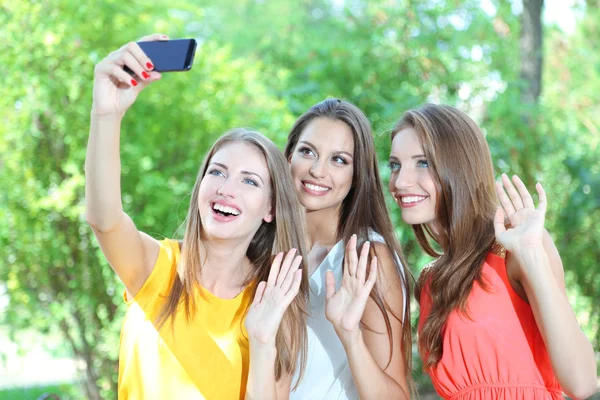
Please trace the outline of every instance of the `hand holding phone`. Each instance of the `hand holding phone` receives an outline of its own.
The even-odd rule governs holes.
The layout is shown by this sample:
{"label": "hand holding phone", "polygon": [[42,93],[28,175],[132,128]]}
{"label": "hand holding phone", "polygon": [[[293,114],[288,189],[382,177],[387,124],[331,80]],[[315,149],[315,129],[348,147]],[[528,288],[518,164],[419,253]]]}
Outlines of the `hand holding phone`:
{"label": "hand holding phone", "polygon": [[[153,71],[160,72],[187,71],[191,69],[193,62],[197,44],[195,39],[174,39],[176,40],[154,41],[141,41],[137,43],[142,50],[151,61],[154,67]],[[126,72],[132,72],[126,66],[125,68]]]}

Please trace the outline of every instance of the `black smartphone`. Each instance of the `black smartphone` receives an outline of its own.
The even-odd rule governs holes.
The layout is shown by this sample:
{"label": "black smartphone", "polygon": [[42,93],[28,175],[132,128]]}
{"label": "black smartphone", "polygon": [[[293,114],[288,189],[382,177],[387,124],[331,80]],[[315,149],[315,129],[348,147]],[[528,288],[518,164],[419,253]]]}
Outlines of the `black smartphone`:
{"label": "black smartphone", "polygon": [[191,69],[193,62],[197,44],[195,39],[174,39],[176,40],[158,41],[149,41],[137,42],[140,47],[150,59],[154,66],[154,70],[158,72],[183,71],[187,71]]}

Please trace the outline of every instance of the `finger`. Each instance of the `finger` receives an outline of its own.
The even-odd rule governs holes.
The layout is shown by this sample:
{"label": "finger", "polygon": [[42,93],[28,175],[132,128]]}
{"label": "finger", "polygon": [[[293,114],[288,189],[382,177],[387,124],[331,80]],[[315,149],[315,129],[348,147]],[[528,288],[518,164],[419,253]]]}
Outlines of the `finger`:
{"label": "finger", "polygon": [[252,306],[257,305],[261,302],[266,288],[266,282],[262,281],[258,284]]}
{"label": "finger", "polygon": [[495,185],[497,194],[497,196],[503,209],[506,214],[507,215],[511,215],[515,213],[515,210],[509,198],[505,191],[502,181],[497,181]]}
{"label": "finger", "polygon": [[295,278],[295,275],[299,269],[300,263],[301,265],[302,257],[297,255],[294,259],[285,279],[281,284],[281,288],[285,294],[286,293],[290,290],[290,288]]}
{"label": "finger", "polygon": [[292,264],[295,259],[296,249],[290,249],[287,253],[281,265],[280,270],[276,282],[275,286],[281,286],[285,280]]}
{"label": "finger", "polygon": [[369,251],[370,247],[370,242],[368,241],[363,244],[356,272],[356,276],[360,283],[364,283],[366,278],[366,270],[368,262]]}
{"label": "finger", "polygon": [[369,275],[368,279],[365,285],[366,291],[368,293],[370,293],[376,282],[378,266],[377,258],[375,255],[372,260],[370,264],[370,268]]}
{"label": "finger", "polygon": [[271,288],[275,286],[281,263],[283,256],[283,252],[281,252],[277,254],[272,263],[271,270],[270,270],[267,282],[267,287]]}
{"label": "finger", "polygon": [[502,174],[502,180],[507,193],[514,207],[517,211],[524,207],[521,197],[515,188],[513,184],[506,174]]}
{"label": "finger", "polygon": [[358,263],[357,248],[356,243],[357,245],[357,239],[356,234],[351,236],[346,249],[346,255],[345,257],[347,274],[352,277],[356,276],[356,272]]}
{"label": "finger", "polygon": [[498,207],[498,208],[495,214],[494,221],[494,229],[496,238],[501,234],[505,232],[506,228],[504,222],[504,212],[502,208],[503,207]]}
{"label": "finger", "polygon": [[335,278],[333,272],[329,269],[326,273],[326,299],[328,299],[335,295]]}
{"label": "finger", "polygon": [[[154,69],[154,65],[152,61],[140,48],[139,51],[134,49],[133,53],[139,61],[145,68],[148,72]],[[169,40],[169,36],[162,34],[153,34],[148,36],[142,37],[138,42],[151,41],[165,41]]]}
{"label": "finger", "polygon": [[95,69],[95,75],[106,75],[132,88],[138,86],[138,81],[126,72],[123,70],[121,66],[112,61],[104,61],[97,65]]}
{"label": "finger", "polygon": [[545,215],[547,208],[547,199],[545,191],[541,183],[538,182],[536,185],[536,189],[538,194],[539,199],[538,210],[544,214]]}
{"label": "finger", "polygon": [[525,207],[530,208],[535,208],[535,207],[532,196],[530,194],[525,185],[520,178],[516,175],[513,176],[513,181],[517,189]]}
{"label": "finger", "polygon": [[148,35],[141,38],[137,41],[143,42],[141,41],[164,41],[169,40],[169,37],[167,35],[159,33],[155,33],[155,34]]}
{"label": "finger", "polygon": [[293,275],[292,285],[289,289],[286,294],[286,299],[288,299],[288,305],[297,296],[302,280],[302,270],[296,270]]}
{"label": "finger", "polygon": [[133,56],[130,52],[125,52],[123,55],[123,61],[124,65],[128,68],[135,74],[134,79],[137,79],[141,83],[146,81],[150,78],[150,74],[146,71],[137,58]]}

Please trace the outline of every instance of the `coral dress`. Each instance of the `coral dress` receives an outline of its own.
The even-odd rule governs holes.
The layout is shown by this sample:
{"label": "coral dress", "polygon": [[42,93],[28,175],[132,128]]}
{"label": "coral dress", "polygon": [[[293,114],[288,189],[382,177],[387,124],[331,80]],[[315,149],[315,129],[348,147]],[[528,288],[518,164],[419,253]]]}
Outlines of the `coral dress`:
{"label": "coral dress", "polygon": [[[502,252],[488,253],[482,268],[483,281],[487,283],[488,292],[475,282],[467,302],[469,318],[454,310],[449,316],[443,337],[443,354],[439,363],[428,371],[434,386],[439,395],[446,399],[458,400],[507,399],[550,399],[563,400],[561,387],[553,372],[548,353],[530,307],[513,289],[509,281]],[[431,309],[431,300],[427,285],[421,292],[420,302],[419,333]]]}

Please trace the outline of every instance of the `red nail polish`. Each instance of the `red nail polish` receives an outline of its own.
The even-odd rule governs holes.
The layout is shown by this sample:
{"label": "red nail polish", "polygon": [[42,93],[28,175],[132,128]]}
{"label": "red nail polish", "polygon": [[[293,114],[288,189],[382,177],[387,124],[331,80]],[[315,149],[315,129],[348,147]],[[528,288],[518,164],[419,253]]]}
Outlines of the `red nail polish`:
{"label": "red nail polish", "polygon": [[134,87],[138,85],[138,82],[136,80],[132,79],[131,82],[131,83]]}
{"label": "red nail polish", "polygon": [[144,79],[148,79],[150,76],[145,70],[144,72],[143,70],[142,75]]}
{"label": "red nail polish", "polygon": [[152,63],[148,62],[147,61],[146,65],[148,69],[153,69],[154,67]]}

